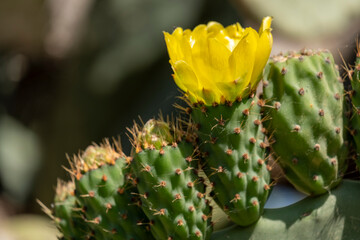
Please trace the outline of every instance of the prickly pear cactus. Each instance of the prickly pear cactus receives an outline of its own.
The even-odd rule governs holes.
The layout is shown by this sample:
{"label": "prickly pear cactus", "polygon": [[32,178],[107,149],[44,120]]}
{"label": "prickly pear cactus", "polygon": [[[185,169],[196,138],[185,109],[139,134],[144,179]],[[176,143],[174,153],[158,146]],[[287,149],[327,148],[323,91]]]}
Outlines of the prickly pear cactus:
{"label": "prickly pear cactus", "polygon": [[137,177],[139,194],[143,200],[142,208],[150,220],[151,231],[156,239],[209,239],[212,231],[211,220],[211,212],[208,202],[205,198],[205,186],[202,181],[197,175],[198,162],[196,158],[196,153],[192,144],[186,141],[187,136],[178,128],[161,120],[149,120],[141,130],[136,124],[131,131],[134,137],[133,142],[135,148],[134,159],[132,166]]}
{"label": "prickly pear cactus", "polygon": [[353,107],[353,114],[351,118],[351,133],[355,142],[356,148],[356,162],[359,167],[360,165],[360,111],[360,43],[358,40],[357,45],[357,51],[355,64],[352,70],[349,69],[348,74],[350,78],[351,82],[352,90],[351,95],[351,99]]}
{"label": "prickly pear cactus", "polygon": [[96,239],[152,239],[144,224],[148,222],[140,207],[141,203],[136,193],[136,188],[128,166],[132,159],[124,155],[121,151],[116,151],[107,141],[106,144],[89,146],[82,155],[81,157],[74,157],[73,170],[75,177],[76,196],[80,204],[84,220],[88,225],[91,230],[92,236]]}
{"label": "prickly pear cactus", "polygon": [[204,170],[213,185],[213,197],[234,222],[244,227],[255,222],[260,216],[269,192],[270,175],[267,169],[267,160],[265,156],[266,143],[264,141],[264,135],[261,131],[261,123],[260,108],[257,104],[257,100],[248,97],[255,92],[272,48],[271,17],[264,17],[258,32],[251,28],[243,29],[239,23],[225,27],[216,22],[210,22],[206,25],[199,25],[193,31],[176,28],[172,34],[165,33],[165,38],[170,58],[170,62],[174,71],[174,81],[184,93],[184,97],[192,109],[191,117],[198,127],[199,143],[200,150],[204,153]]}
{"label": "prickly pear cactus", "polygon": [[331,54],[327,51],[317,51],[305,50],[300,53],[290,53],[285,56],[280,55],[275,57],[270,61],[265,75],[264,88],[264,96],[266,100],[265,115],[270,121],[263,122],[274,142],[272,148],[288,180],[299,190],[310,195],[318,195],[329,191],[339,183],[345,171],[345,161],[347,150],[345,138],[343,110],[343,84]]}
{"label": "prickly pear cactus", "polygon": [[194,107],[191,114],[192,118],[198,127],[198,133],[201,143],[200,148],[203,153],[205,161],[204,170],[213,186],[212,196],[221,208],[229,215],[230,219],[239,225],[246,226],[255,222],[261,215],[269,193],[270,175],[269,171],[271,167],[267,165],[265,136],[262,130],[262,125],[260,112],[261,108],[256,98],[247,98],[242,101],[233,103],[229,105],[209,106]]}
{"label": "prickly pear cactus", "polygon": [[59,180],[57,185],[55,198],[54,201],[54,211],[52,217],[56,225],[60,231],[63,235],[62,239],[66,240],[75,239],[95,239],[91,237],[91,231],[87,224],[84,220],[82,216],[82,209],[78,206],[78,201],[75,195],[75,186],[73,181],[66,182]]}

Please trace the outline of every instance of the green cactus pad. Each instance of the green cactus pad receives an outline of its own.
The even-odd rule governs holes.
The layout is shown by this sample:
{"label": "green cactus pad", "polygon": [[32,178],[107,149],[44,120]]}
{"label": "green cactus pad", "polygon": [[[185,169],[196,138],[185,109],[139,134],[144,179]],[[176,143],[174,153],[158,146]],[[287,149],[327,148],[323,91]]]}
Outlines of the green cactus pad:
{"label": "green cactus pad", "polygon": [[[139,194],[142,198],[142,208],[150,220],[151,231],[156,239],[209,239],[212,231],[211,220],[211,210],[205,197],[205,186],[200,178],[197,177],[198,163],[193,145],[185,141],[180,130],[162,121],[150,120],[141,131],[136,124],[132,132],[134,136],[134,142],[136,146],[132,166],[137,177]],[[158,139],[164,139],[160,145]]]}
{"label": "green cactus pad", "polygon": [[211,240],[225,239],[230,240],[246,239],[259,240],[267,240],[314,239],[329,239],[354,240],[359,238],[360,234],[359,221],[360,209],[353,205],[360,199],[360,181],[344,180],[340,185],[329,194],[304,199],[297,203],[283,208],[273,209],[265,209],[264,214],[256,224],[245,228],[237,226],[232,226],[213,233]]}
{"label": "green cactus pad", "polygon": [[95,239],[124,239],[128,240],[133,239],[153,239],[147,230],[145,225],[149,222],[140,207],[141,203],[137,195],[133,179],[128,166],[132,159],[127,157],[122,153],[114,150],[108,142],[99,146],[95,145],[89,146],[81,157],[74,158],[73,168],[75,177],[76,196],[82,208],[83,216],[88,225],[92,229],[92,233]]}
{"label": "green cactus pad", "polygon": [[198,134],[200,141],[200,148],[203,153],[204,161],[205,165],[203,169],[213,186],[212,196],[221,208],[229,215],[230,219],[239,225],[246,226],[256,222],[261,215],[268,196],[270,180],[269,166],[267,165],[265,136],[262,131],[262,127],[259,102],[254,98],[248,98],[241,101],[230,104],[206,107],[204,106],[195,106],[192,110],[191,115],[198,129]]}
{"label": "green cactus pad", "polygon": [[93,239],[91,236],[91,231],[82,217],[81,208],[79,208],[77,199],[75,195],[75,187],[74,182],[64,182],[59,180],[57,185],[55,198],[54,201],[54,209],[52,217],[56,225],[62,234],[62,239],[70,240],[75,239]]}
{"label": "green cactus pad", "polygon": [[310,195],[317,195],[327,192],[339,183],[344,173],[346,165],[347,145],[345,139],[343,108],[343,84],[332,56],[328,51],[317,51],[305,50],[300,53],[290,53],[285,56],[280,55],[271,59],[266,69],[264,85],[265,111],[264,116],[271,120],[263,122],[274,142],[272,148],[287,178],[298,190]]}
{"label": "green cactus pad", "polygon": [[351,133],[355,142],[356,148],[356,162],[359,168],[360,168],[360,42],[357,42],[357,52],[355,64],[352,70],[349,69],[348,74],[350,77],[352,89],[351,99],[353,108],[353,114],[352,114],[350,123],[351,125]]}

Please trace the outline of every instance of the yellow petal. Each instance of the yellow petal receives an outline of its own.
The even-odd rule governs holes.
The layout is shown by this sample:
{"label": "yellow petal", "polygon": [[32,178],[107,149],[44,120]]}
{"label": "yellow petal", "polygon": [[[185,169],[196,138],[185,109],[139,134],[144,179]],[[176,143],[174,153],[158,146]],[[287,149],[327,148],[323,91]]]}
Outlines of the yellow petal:
{"label": "yellow petal", "polygon": [[[204,98],[209,99],[213,98],[219,100],[221,96],[221,92],[217,88],[215,84],[214,71],[215,71],[211,61],[214,61],[214,63],[224,61],[218,52],[213,53],[217,55],[211,56],[210,51],[220,51],[221,54],[227,54],[227,49],[222,48],[217,50],[215,49],[214,45],[219,46],[211,40],[211,46],[209,46],[208,35],[207,30],[205,25],[200,25],[195,28],[192,34],[191,38],[194,43],[192,47],[192,67],[198,79],[200,88],[205,89],[203,93]],[[213,27],[220,27],[214,23]]]}
{"label": "yellow petal", "polygon": [[213,21],[212,21],[207,24],[207,31],[209,36],[213,36],[217,35],[220,31],[224,30],[224,29],[223,25],[217,22]]}
{"label": "yellow petal", "polygon": [[191,35],[192,47],[191,49],[192,53],[192,67],[199,81],[200,89],[204,88],[202,87],[208,88],[207,81],[208,83],[211,75],[211,68],[210,64],[208,43],[206,25],[198,25],[193,31]]}
{"label": "yellow petal", "polygon": [[195,69],[195,73],[198,78],[199,84],[203,92],[197,92],[202,95],[206,102],[213,101],[219,101],[222,94],[216,86],[215,82],[224,80],[226,77],[230,78],[228,62],[228,59],[231,53],[226,47],[215,39],[211,38],[207,40],[207,49],[202,49],[203,53],[202,57],[193,57],[193,68]]}
{"label": "yellow petal", "polygon": [[231,102],[235,101],[239,94],[238,93],[238,89],[237,85],[234,81],[232,82],[216,82],[216,85],[219,90],[224,93],[223,96],[226,96],[226,100]]}
{"label": "yellow petal", "polygon": [[271,28],[272,17],[267,16],[269,17],[264,17],[262,21],[262,23],[259,29],[259,35],[261,35],[265,30],[269,29],[271,30],[270,26]]}
{"label": "yellow petal", "polygon": [[272,35],[270,31],[272,31],[270,29],[266,29],[261,35],[258,42],[258,46],[256,51],[255,62],[256,63],[254,66],[251,79],[251,87],[254,91],[262,77],[262,73],[265,66],[267,62],[271,52],[273,41]]}
{"label": "yellow petal", "polygon": [[173,64],[173,70],[175,74],[174,79],[179,88],[185,92],[195,90],[201,89],[197,78],[195,74],[191,68],[185,61],[181,60],[179,60]]}
{"label": "yellow petal", "polygon": [[193,31],[191,35],[191,41],[192,55],[198,57],[206,57],[208,56],[207,47],[207,36],[206,25],[198,25]]}
{"label": "yellow petal", "polygon": [[[226,46],[215,39],[214,38],[210,38],[208,43],[209,47],[209,52],[211,68],[211,76],[214,81],[209,81],[204,85],[213,90],[216,101],[220,101],[221,96],[227,96],[229,90],[224,88],[219,87],[218,83],[224,83],[233,82],[230,72],[229,63],[229,57],[231,56],[231,52],[229,50]],[[216,83],[214,85],[208,83],[210,82]]]}
{"label": "yellow petal", "polygon": [[215,39],[227,48],[230,52],[234,49],[237,44],[238,40],[236,39],[229,38],[225,31],[219,31],[217,35],[213,37]]}
{"label": "yellow petal", "polygon": [[223,71],[228,71],[229,66],[228,61],[229,58],[231,54],[231,52],[224,44],[219,42],[218,40],[213,38],[209,38],[208,40],[209,56],[209,60],[212,68]]}
{"label": "yellow petal", "polygon": [[172,36],[173,36],[177,38],[182,36],[183,34],[183,29],[179,27],[178,27],[173,31]]}
{"label": "yellow petal", "polygon": [[198,102],[199,100],[201,101],[206,105],[210,105],[218,100],[216,99],[217,95],[210,89],[206,89],[204,88],[195,92],[198,97],[199,97]]}
{"label": "yellow petal", "polygon": [[178,58],[179,54],[178,52],[179,46],[178,48],[178,43],[175,38],[175,37],[170,34],[166,32],[164,32],[165,43],[166,43],[167,48],[169,56],[171,61],[177,61],[179,57]]}
{"label": "yellow petal", "polygon": [[239,23],[235,23],[237,24],[230,25],[225,28],[226,30],[227,35],[231,38],[240,38],[243,34],[244,29],[243,29]]}
{"label": "yellow petal", "polygon": [[164,32],[164,36],[168,52],[171,62],[175,62],[179,60],[184,60],[191,63],[191,51],[190,44],[186,36],[180,36],[176,37],[166,32]]}
{"label": "yellow petal", "polygon": [[236,38],[238,33],[237,32],[237,27],[234,23],[233,25],[230,25],[225,28],[225,30],[227,34],[230,38]]}
{"label": "yellow petal", "polygon": [[204,102],[204,101],[199,99],[199,97],[195,96],[197,95],[193,93],[188,91],[185,95],[185,97],[186,95],[191,103],[195,103],[200,101]]}
{"label": "yellow petal", "polygon": [[237,82],[236,87],[239,95],[247,88],[250,82],[254,64],[256,51],[259,37],[257,32],[253,29],[247,28],[244,33],[244,37],[240,41],[232,53],[229,59],[230,70],[233,79]]}

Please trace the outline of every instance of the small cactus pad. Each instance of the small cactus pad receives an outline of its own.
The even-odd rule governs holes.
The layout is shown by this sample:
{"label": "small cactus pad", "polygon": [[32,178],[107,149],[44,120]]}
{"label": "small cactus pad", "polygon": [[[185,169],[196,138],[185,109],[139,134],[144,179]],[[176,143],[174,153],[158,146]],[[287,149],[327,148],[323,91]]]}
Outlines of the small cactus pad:
{"label": "small cactus pad", "polygon": [[141,130],[136,124],[131,131],[134,137],[133,142],[135,148],[134,159],[132,165],[137,178],[139,195],[142,200],[142,207],[145,213],[150,220],[151,231],[156,239],[209,239],[212,230],[211,221],[211,210],[205,197],[205,186],[202,180],[197,175],[198,169],[198,163],[193,145],[184,140],[186,137],[178,127],[174,127],[173,123],[167,123],[162,120],[149,120]]}
{"label": "small cactus pad", "polygon": [[274,142],[272,148],[287,178],[298,190],[310,195],[319,195],[328,191],[339,183],[345,170],[347,149],[345,138],[343,108],[344,103],[343,96],[343,84],[332,56],[328,51],[318,51],[304,50],[299,53],[290,53],[284,56],[280,55],[272,58],[267,65],[264,83],[265,112],[264,116],[271,120],[263,122]]}
{"label": "small cactus pad", "polygon": [[132,159],[124,155],[121,151],[116,151],[107,141],[106,144],[89,146],[80,157],[75,157],[72,165],[75,177],[76,196],[80,204],[84,219],[92,230],[92,233],[95,239],[124,239],[128,240],[135,239],[152,239],[151,234],[147,231],[145,223],[149,222],[140,207],[141,203],[136,190],[129,166]]}
{"label": "small cactus pad", "polygon": [[255,98],[248,98],[241,101],[214,106],[207,107],[203,106],[194,106],[191,112],[192,117],[198,130],[198,134],[200,142],[200,147],[204,160],[204,171],[208,177],[213,187],[212,196],[218,204],[229,216],[232,221],[239,225],[244,226],[250,225],[258,220],[262,213],[264,205],[268,197],[270,180],[270,166],[267,165],[265,136],[262,131],[262,127],[260,111],[262,103]]}
{"label": "small cactus pad", "polygon": [[359,168],[360,164],[360,43],[358,40],[357,45],[357,51],[355,64],[352,69],[348,69],[348,76],[350,77],[352,89],[351,94],[351,98],[353,110],[353,114],[351,118],[351,133],[355,142],[356,148],[356,162]]}

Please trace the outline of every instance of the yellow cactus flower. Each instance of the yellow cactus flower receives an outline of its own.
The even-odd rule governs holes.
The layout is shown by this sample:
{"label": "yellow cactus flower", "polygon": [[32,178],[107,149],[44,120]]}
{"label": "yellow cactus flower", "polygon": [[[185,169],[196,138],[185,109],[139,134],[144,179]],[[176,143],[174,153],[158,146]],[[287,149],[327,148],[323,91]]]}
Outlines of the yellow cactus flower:
{"label": "yellow cactus flower", "polygon": [[243,97],[256,88],[261,77],[262,73],[270,54],[273,40],[270,27],[272,19],[271,17],[264,17],[258,33],[252,28],[243,29],[239,23],[234,24],[224,28],[220,23],[214,22],[210,22],[206,25],[199,25],[192,31],[189,29],[176,28],[171,35],[165,31],[164,34],[171,65],[174,72],[173,76],[176,83],[181,90],[185,92],[191,103],[203,102],[206,106],[227,101],[232,102],[239,98]]}

